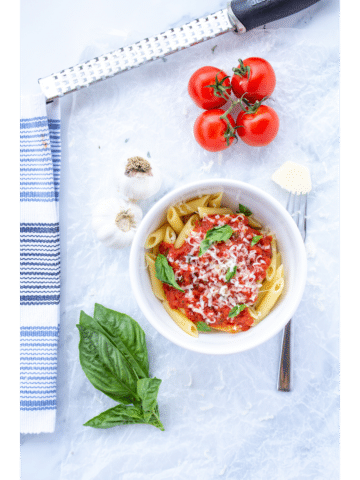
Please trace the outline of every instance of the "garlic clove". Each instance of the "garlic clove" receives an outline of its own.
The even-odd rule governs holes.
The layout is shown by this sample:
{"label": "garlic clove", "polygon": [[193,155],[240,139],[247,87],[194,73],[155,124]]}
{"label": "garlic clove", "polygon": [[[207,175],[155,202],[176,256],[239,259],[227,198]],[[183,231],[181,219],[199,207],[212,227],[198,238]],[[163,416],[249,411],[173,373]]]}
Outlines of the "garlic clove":
{"label": "garlic clove", "polygon": [[162,182],[162,176],[159,168],[144,158],[139,156],[134,156],[127,159],[126,164],[122,163],[118,166],[116,174],[117,184],[121,194],[133,201],[144,200],[156,194],[160,190]]}
{"label": "garlic clove", "polygon": [[97,238],[100,242],[109,247],[113,246],[114,241],[116,236],[116,232],[111,224],[100,224],[96,232],[97,232]]}
{"label": "garlic clove", "polygon": [[97,238],[100,241],[106,246],[113,248],[123,248],[130,245],[135,235],[138,226],[142,218],[142,211],[139,206],[123,199],[109,198],[99,202],[93,212],[92,223],[92,227]]}

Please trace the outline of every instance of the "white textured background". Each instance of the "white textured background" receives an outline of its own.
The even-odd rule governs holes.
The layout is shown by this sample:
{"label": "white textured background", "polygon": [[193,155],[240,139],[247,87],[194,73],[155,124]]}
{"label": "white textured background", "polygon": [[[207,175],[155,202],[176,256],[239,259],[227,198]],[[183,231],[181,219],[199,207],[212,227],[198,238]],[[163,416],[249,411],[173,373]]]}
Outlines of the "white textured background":
{"label": "white textured background", "polygon": [[[319,4],[287,21],[282,21],[239,37],[230,33],[129,72],[62,99],[63,131],[63,160],[61,202],[62,262],[63,281],[58,381],[58,414],[55,434],[22,436],[22,480],[134,480],[211,479],[242,480],[334,480],[339,478],[339,106],[339,79],[338,0]],[[109,250],[97,243],[90,229],[91,207],[107,192],[116,192],[112,179],[116,161],[138,153],[148,152],[164,173],[163,187],[157,195],[141,205],[145,213],[156,200],[173,188],[191,180],[216,177],[237,178],[264,189],[285,205],[287,194],[271,181],[271,174],[288,159],[309,166],[314,187],[309,197],[307,246],[308,258],[308,280],[303,300],[293,322],[293,392],[279,393],[276,388],[281,335],[248,352],[226,356],[208,356],[186,351],[163,339],[145,319],[132,296],[128,272],[129,249],[118,251]],[[78,333],[75,327],[81,308],[91,315],[95,301],[133,316],[146,332],[152,375],[162,379],[159,395],[159,408],[166,432],[139,425],[97,430],[81,426],[85,421],[115,403],[93,388],[84,375],[78,361]],[[187,81],[194,70],[208,63],[230,73],[238,57],[263,56],[271,62],[277,75],[277,86],[269,104],[279,113],[281,127],[277,139],[267,147],[256,149],[239,143],[221,154],[206,152],[197,145],[192,136],[192,124],[200,111],[187,96]],[[44,75],[219,9],[225,7],[222,1],[182,1],[170,8],[165,0],[148,2],[137,0],[123,7],[124,14],[107,23],[113,3],[105,1],[101,18],[90,22],[69,20],[67,35],[74,41],[73,57],[65,63],[38,75]],[[22,81],[24,92],[32,90],[31,75]]]}

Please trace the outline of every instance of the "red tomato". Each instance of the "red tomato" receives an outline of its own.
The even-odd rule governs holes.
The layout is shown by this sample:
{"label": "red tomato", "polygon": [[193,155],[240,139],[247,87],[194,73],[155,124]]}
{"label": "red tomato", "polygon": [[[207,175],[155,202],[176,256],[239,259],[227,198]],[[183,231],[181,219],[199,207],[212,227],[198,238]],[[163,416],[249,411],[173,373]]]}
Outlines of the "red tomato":
{"label": "red tomato", "polygon": [[[206,150],[214,152],[223,150],[229,147],[233,143],[234,139],[225,120],[219,117],[226,112],[222,109],[214,109],[202,112],[197,118],[194,125],[194,135],[197,142]],[[232,128],[235,127],[235,122],[229,113],[227,117]],[[229,137],[227,141],[226,135]]]}
{"label": "red tomato", "polygon": [[242,62],[239,58],[239,66],[234,71],[231,81],[232,90],[238,99],[245,94],[245,98],[249,100],[251,103],[255,103],[256,100],[260,101],[265,97],[269,97],[273,92],[275,88],[276,82],[275,72],[269,62],[264,59],[257,57],[250,57]]}
{"label": "red tomato", "polygon": [[279,119],[275,110],[268,106],[264,105],[260,105],[254,113],[241,112],[236,119],[236,125],[241,127],[236,130],[239,137],[247,144],[251,146],[264,146],[269,144],[277,135],[279,128]]}
{"label": "red tomato", "polygon": [[209,66],[203,66],[191,75],[188,85],[188,93],[197,106],[207,110],[221,107],[226,103],[227,99],[215,95],[214,88],[208,87],[210,85],[216,85],[217,81],[220,85],[220,88],[228,99],[231,90],[230,81],[227,77],[226,73],[215,67]]}

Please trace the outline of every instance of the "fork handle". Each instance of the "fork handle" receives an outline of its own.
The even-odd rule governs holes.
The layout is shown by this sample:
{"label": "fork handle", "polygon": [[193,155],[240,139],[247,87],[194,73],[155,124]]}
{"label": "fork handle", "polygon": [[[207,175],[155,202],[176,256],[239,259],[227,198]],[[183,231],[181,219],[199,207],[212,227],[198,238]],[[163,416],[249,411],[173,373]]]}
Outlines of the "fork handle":
{"label": "fork handle", "polygon": [[279,372],[279,377],[278,390],[288,392],[292,389],[290,387],[291,373],[290,375],[291,367],[291,319],[286,325],[284,329],[282,349]]}

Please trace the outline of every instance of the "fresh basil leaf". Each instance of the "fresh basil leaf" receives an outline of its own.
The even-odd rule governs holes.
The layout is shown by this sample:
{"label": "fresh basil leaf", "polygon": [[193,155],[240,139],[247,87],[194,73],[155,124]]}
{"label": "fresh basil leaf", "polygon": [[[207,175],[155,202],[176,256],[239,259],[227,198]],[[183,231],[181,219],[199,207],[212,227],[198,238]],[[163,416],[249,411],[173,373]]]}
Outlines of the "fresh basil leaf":
{"label": "fresh basil leaf", "polygon": [[235,276],[237,269],[237,265],[236,265],[232,268],[234,269],[229,268],[225,276],[226,282],[228,282]]}
{"label": "fresh basil leaf", "polygon": [[144,417],[147,422],[152,415],[154,410],[157,405],[157,399],[158,391],[162,380],[155,378],[149,378],[139,379],[137,383],[137,392],[141,400],[142,408],[144,412]]}
{"label": "fresh basil leaf", "polygon": [[176,281],[174,272],[172,268],[169,264],[166,257],[160,253],[156,258],[155,264],[156,276],[162,282],[170,285],[182,292],[185,291],[178,285]]}
{"label": "fresh basil leaf", "polygon": [[212,242],[208,240],[204,239],[200,244],[199,252],[199,256],[200,256],[208,250],[213,243],[214,242]]}
{"label": "fresh basil leaf", "polygon": [[120,425],[130,424],[145,423],[143,413],[140,407],[135,406],[131,405],[125,405],[119,404],[107,410],[94,417],[86,422],[83,426],[90,426],[96,428],[101,428],[105,429]]}
{"label": "fresh basil leaf", "polygon": [[224,241],[228,240],[233,234],[233,230],[230,226],[226,224],[227,225],[218,226],[211,229],[207,231],[204,240],[200,243],[199,257],[209,249],[211,245],[217,242]]}
{"label": "fresh basil leaf", "polygon": [[121,354],[107,338],[100,332],[87,327],[83,325],[77,325],[80,334],[79,351],[79,355],[80,363],[85,374],[94,387],[104,393],[111,398],[122,403],[132,403],[139,399],[136,386],[137,379],[127,362],[124,362]]}
{"label": "fresh basil leaf", "polygon": [[94,330],[96,330],[98,326],[97,322],[90,316],[88,315],[83,311],[81,311],[80,314],[79,320],[79,324],[86,327],[91,328]]}
{"label": "fresh basil leaf", "polygon": [[200,321],[202,322],[197,322],[196,325],[197,330],[200,331],[204,332],[207,331],[211,331],[211,327],[205,322]]}
{"label": "fresh basil leaf", "polygon": [[252,246],[253,246],[257,243],[262,239],[262,235],[256,235],[252,238],[251,245]]}
{"label": "fresh basil leaf", "polygon": [[154,378],[148,378],[149,372],[148,358],[144,332],[134,319],[124,314],[106,308],[95,303],[94,318],[81,311],[78,327],[80,335],[79,350],[79,356],[81,365],[85,374],[94,387],[118,402],[117,406],[104,412],[88,421],[85,425],[97,428],[108,428],[117,425],[135,423],[145,423],[164,430],[160,419],[157,396],[161,380]]}
{"label": "fresh basil leaf", "polygon": [[149,376],[149,368],[148,355],[145,337],[145,333],[136,321],[127,315],[107,308],[99,304],[95,304],[94,311],[94,321],[99,329],[121,353],[132,368],[138,378],[145,378]]}
{"label": "fresh basil leaf", "polygon": [[141,408],[137,406],[120,404],[103,412],[89,420],[83,425],[97,428],[106,429],[121,425],[134,424],[141,424],[146,423],[155,426],[164,432],[164,428],[159,419],[159,412],[157,406],[155,409],[154,414],[150,417],[148,421],[145,421],[144,414]]}
{"label": "fresh basil leaf", "polygon": [[147,422],[147,424],[152,425],[158,428],[162,431],[164,431],[165,430],[163,425],[160,420],[160,416],[158,406],[156,406],[153,413]]}
{"label": "fresh basil leaf", "polygon": [[245,216],[249,216],[252,215],[252,212],[245,206],[241,204],[239,204],[239,207],[237,213],[241,213],[245,215]]}
{"label": "fresh basil leaf", "polygon": [[229,313],[228,317],[232,318],[237,316],[240,313],[246,308],[247,308],[247,305],[243,304],[239,304],[232,308],[230,312]]}

